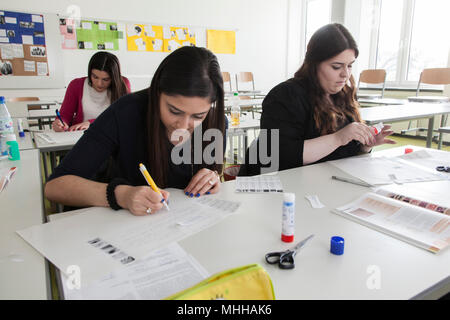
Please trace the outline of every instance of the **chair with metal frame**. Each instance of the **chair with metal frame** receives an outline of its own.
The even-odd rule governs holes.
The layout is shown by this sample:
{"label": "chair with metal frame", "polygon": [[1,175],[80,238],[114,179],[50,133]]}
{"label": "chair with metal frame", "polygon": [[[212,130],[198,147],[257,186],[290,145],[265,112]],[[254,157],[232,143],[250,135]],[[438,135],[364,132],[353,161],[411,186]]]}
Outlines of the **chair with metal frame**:
{"label": "chair with metal frame", "polygon": [[357,88],[357,92],[359,91],[360,87],[360,83],[375,84],[382,84],[381,90],[381,94],[363,94],[357,93],[358,98],[367,98],[372,99],[383,98],[384,96],[386,77],[386,73],[385,69],[366,69],[361,72],[359,78]]}
{"label": "chair with metal frame", "polygon": [[[444,103],[450,101],[449,97],[443,95],[431,96],[421,96],[419,95],[421,87],[421,84],[438,85],[450,85],[450,68],[429,68],[425,69],[421,72],[417,87],[415,97],[408,97],[408,101],[413,102]],[[408,129],[402,130],[401,134],[412,131],[418,131],[420,132],[428,130],[422,127],[411,128],[412,121],[409,120]],[[447,121],[448,115],[442,115],[441,120],[440,127],[445,127]],[[439,132],[439,136],[440,144],[442,143],[442,133],[437,130],[433,130],[436,132]]]}

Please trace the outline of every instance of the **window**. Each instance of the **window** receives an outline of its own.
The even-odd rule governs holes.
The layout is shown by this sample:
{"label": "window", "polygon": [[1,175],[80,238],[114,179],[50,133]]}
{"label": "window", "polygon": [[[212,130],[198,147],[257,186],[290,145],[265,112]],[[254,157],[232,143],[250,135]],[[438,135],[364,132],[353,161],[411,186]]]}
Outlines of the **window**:
{"label": "window", "polygon": [[362,68],[379,68],[386,69],[388,85],[415,88],[421,71],[425,68],[442,67],[447,67],[450,45],[448,38],[448,30],[450,30],[450,20],[447,16],[450,11],[450,0],[372,0],[364,2],[361,12],[360,38],[365,40],[360,41],[361,60],[360,64]]}
{"label": "window", "polygon": [[312,35],[321,27],[325,25],[330,23],[331,17],[331,0],[308,0],[307,3],[307,7],[306,27],[305,44],[305,48],[307,48],[307,45]]}
{"label": "window", "polygon": [[450,11],[450,2],[447,0],[416,0],[414,10],[410,50],[408,65],[407,80],[418,81],[421,72],[424,68],[441,67],[446,67],[448,62],[448,58],[450,39],[449,41],[450,21],[448,15]]}

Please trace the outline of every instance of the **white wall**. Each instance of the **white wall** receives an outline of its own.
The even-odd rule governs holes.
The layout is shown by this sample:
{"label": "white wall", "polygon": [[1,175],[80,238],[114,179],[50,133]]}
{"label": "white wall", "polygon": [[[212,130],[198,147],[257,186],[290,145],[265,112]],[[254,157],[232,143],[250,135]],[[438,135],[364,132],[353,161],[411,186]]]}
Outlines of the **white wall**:
{"label": "white wall", "polygon": [[[13,3],[9,2],[1,10],[40,13],[51,13],[69,16],[68,9],[78,6],[82,18],[94,18],[99,20],[123,22],[135,22],[207,28],[216,28],[226,30],[237,30],[236,37],[237,54],[233,55],[217,54],[222,71],[228,71],[233,74],[239,71],[250,71],[254,73],[257,89],[269,90],[275,85],[291,76],[294,72],[292,59],[299,56],[297,45],[288,45],[289,25],[297,26],[299,21],[292,23],[298,16],[289,12],[289,1],[295,3],[291,8],[298,8],[299,0],[244,0],[166,0],[162,1],[150,0],[117,1],[103,0],[57,0],[21,0]],[[135,52],[127,52],[125,39],[120,41],[120,51],[112,51],[119,57],[124,75],[130,77],[133,89],[141,89],[149,84],[150,78],[156,68],[167,53]],[[0,94],[8,96],[18,96],[37,95],[43,97],[64,95],[65,87],[72,78],[86,75],[88,60],[95,51],[85,50],[61,50],[64,68],[64,82],[56,89],[0,90]],[[197,35],[199,45],[205,45],[205,34]],[[288,49],[292,58],[288,67]],[[58,26],[46,26],[44,28],[58,28]],[[290,36],[295,38],[296,29]]]}

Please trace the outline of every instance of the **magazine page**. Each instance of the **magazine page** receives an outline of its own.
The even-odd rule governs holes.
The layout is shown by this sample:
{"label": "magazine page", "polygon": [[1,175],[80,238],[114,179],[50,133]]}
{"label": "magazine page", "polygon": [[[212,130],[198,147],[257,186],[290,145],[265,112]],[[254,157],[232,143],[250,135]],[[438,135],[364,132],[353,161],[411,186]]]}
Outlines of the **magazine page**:
{"label": "magazine page", "polygon": [[416,206],[403,202],[384,197],[375,193],[367,193],[356,200],[333,211],[339,214],[379,231],[386,233],[435,253],[447,247],[450,243],[450,217]]}
{"label": "magazine page", "polygon": [[448,195],[450,188],[450,181],[446,180],[447,181],[437,181],[422,183],[414,183],[403,185],[394,184],[381,187],[374,189],[376,193],[386,197],[418,206],[429,210],[450,216],[450,198]]}

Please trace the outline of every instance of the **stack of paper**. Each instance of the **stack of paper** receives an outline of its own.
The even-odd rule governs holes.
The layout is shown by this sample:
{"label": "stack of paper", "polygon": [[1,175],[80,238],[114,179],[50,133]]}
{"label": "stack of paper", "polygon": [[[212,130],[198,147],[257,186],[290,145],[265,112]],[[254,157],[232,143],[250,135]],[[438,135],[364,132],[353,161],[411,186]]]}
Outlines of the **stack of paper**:
{"label": "stack of paper", "polygon": [[221,200],[205,197],[198,199],[187,199],[180,190],[171,192],[170,212],[163,209],[151,215],[138,217],[125,210],[113,212],[108,208],[91,208],[84,212],[74,216],[31,227],[17,232],[24,239],[62,271],[65,274],[70,266],[76,265],[82,270],[84,283],[89,284],[101,278],[106,274],[123,269],[148,256],[149,252],[185,238],[217,223],[237,210],[239,203]]}

